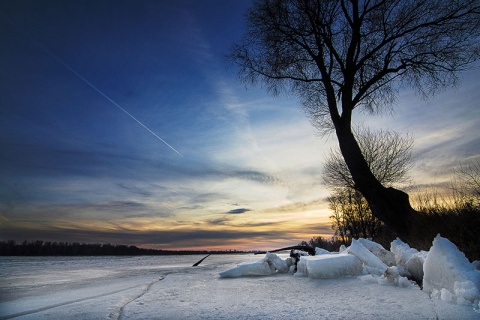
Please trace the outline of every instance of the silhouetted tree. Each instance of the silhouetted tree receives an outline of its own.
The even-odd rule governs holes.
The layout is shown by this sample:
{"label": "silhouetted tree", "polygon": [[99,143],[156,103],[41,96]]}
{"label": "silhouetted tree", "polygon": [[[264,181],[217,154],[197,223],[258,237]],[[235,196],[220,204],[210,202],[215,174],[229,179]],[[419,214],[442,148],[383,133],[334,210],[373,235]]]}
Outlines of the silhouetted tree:
{"label": "silhouetted tree", "polygon": [[330,217],[332,223],[332,227],[335,231],[335,235],[341,239],[345,243],[350,242],[352,238],[375,238],[380,231],[382,225],[380,220],[372,215],[371,211],[364,197],[357,191],[351,188],[339,188],[332,196],[328,197],[329,206],[333,213]]}
{"label": "silhouetted tree", "polygon": [[[328,199],[330,208],[333,213],[330,217],[335,234],[345,242],[349,241],[353,238],[375,238],[380,231],[382,225],[380,220],[371,214],[371,210],[366,200],[357,189],[346,164],[340,152],[333,149],[327,157],[323,166],[322,175],[325,184],[333,189],[333,194]],[[411,166],[411,151],[413,144],[413,140],[410,136],[403,137],[396,132],[379,130],[373,131],[364,127],[356,127],[354,133],[364,157],[371,171],[380,183],[386,186],[397,185],[408,181],[408,171]]]}
{"label": "silhouetted tree", "polygon": [[100,244],[96,243],[92,244],[78,243],[42,241],[33,241],[31,242],[26,240],[19,244],[12,240],[0,241],[0,256],[89,256],[112,255],[184,255],[214,253],[240,253],[244,251],[211,251],[201,250],[197,251],[193,250],[167,250],[145,249],[134,246],[105,244]]}
{"label": "silhouetted tree", "polygon": [[453,187],[454,191],[458,193],[461,197],[463,201],[463,206],[469,206],[473,209],[480,210],[480,159],[475,161],[471,161],[459,167],[456,171],[457,180],[456,182],[456,186]]}
{"label": "silhouetted tree", "polygon": [[480,0],[458,0],[454,1],[434,0],[256,0],[247,13],[246,32],[243,39],[233,46],[230,57],[240,68],[240,76],[246,81],[254,83],[258,80],[262,81],[272,93],[288,90],[300,97],[314,124],[321,130],[335,130],[341,152],[356,187],[366,199],[374,215],[401,234],[407,234],[419,216],[411,206],[407,194],[396,189],[384,187],[371,171],[351,128],[354,109],[363,109],[375,114],[391,106],[400,83],[412,86],[425,95],[456,82],[458,72],[466,69],[480,56]]}
{"label": "silhouetted tree", "polygon": [[[304,241],[303,241],[298,245],[305,246],[309,246],[313,248],[319,248],[324,249],[331,252],[338,252],[342,244],[346,244],[346,242],[344,242],[335,237],[329,238],[331,239],[324,238],[321,236],[315,236],[317,237],[312,237],[308,242]],[[351,244],[347,242],[348,246],[349,245]]]}
{"label": "silhouetted tree", "polygon": [[[400,185],[409,181],[408,171],[412,168],[412,157],[413,139],[410,135],[403,136],[395,131],[383,130],[371,130],[367,127],[359,126],[354,129],[354,134],[363,155],[371,172],[379,182],[388,187]],[[349,188],[357,190],[355,183],[342,155],[338,149],[332,149],[326,157],[323,165],[322,176],[323,182],[329,187],[334,188]]]}

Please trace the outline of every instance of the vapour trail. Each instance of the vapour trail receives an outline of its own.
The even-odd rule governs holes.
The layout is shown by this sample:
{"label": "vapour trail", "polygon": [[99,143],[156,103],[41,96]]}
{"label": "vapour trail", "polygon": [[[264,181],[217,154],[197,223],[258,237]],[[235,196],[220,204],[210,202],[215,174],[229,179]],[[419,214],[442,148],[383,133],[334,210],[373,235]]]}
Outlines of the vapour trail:
{"label": "vapour trail", "polygon": [[9,19],[3,15],[1,15],[8,23],[21,33],[33,43],[43,51],[53,58],[63,66],[70,71],[85,83],[105,98],[115,106],[122,111],[131,118],[162,142],[172,150],[182,157],[184,156],[172,146],[150,129],[144,124],[117,103],[84,77],[71,67],[64,61],[57,56],[42,44],[32,38],[26,33],[18,27]]}

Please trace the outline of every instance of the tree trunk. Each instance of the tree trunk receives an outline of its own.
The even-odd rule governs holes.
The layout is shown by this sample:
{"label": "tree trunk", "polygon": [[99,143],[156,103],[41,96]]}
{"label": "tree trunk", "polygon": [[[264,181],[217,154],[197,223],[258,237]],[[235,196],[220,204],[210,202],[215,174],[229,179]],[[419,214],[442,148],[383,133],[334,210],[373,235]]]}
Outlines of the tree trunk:
{"label": "tree trunk", "polygon": [[400,235],[406,236],[410,233],[414,219],[418,214],[410,205],[408,194],[399,190],[392,188],[386,188],[375,178],[370,169],[352,132],[349,121],[343,121],[343,123],[337,125],[336,130],[341,152],[352,176],[356,188],[366,199],[372,211],[372,214],[383,222],[394,231]]}
{"label": "tree trunk", "polygon": [[373,175],[364,158],[350,127],[350,123],[344,124],[340,121],[334,122],[337,136],[342,154],[352,176],[356,188],[366,199],[371,209],[373,215],[383,222],[394,232],[413,247],[428,251],[436,234],[440,234],[455,243],[458,247],[471,261],[480,259],[478,230],[476,226],[480,225],[480,217],[476,210],[465,211],[461,214],[429,215],[416,211],[411,207],[408,194],[393,188],[385,188]]}

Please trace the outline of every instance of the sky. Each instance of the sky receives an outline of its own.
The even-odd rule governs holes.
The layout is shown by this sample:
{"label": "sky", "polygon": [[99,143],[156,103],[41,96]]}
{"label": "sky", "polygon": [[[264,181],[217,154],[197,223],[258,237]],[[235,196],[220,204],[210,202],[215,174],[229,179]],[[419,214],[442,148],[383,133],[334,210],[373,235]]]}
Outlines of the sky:
{"label": "sky", "polygon": [[[331,213],[325,200],[330,191],[321,183],[322,160],[337,143],[334,136],[320,136],[311,125],[295,98],[285,95],[273,97],[262,86],[247,86],[238,80],[236,67],[224,59],[234,41],[239,40],[244,29],[244,13],[251,1],[224,0],[128,1],[32,1],[5,0],[0,4],[0,239],[126,244],[159,249],[266,249],[295,244],[319,235],[328,237],[333,234],[328,217]],[[408,88],[401,89],[393,112],[378,117],[359,112],[354,115],[355,123],[412,134],[415,140],[413,183],[420,185],[441,184],[450,181],[454,167],[480,156],[480,81],[477,68],[462,74],[457,87],[443,91],[426,100]]]}

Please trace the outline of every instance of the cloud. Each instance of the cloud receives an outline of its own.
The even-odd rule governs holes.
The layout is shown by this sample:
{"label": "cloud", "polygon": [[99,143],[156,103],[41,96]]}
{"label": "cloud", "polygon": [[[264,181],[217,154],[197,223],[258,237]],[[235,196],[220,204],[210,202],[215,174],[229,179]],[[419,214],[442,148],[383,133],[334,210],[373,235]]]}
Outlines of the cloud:
{"label": "cloud", "polygon": [[283,213],[300,212],[313,211],[318,210],[329,205],[325,198],[319,198],[306,202],[301,202],[289,203],[279,206],[262,210],[262,213]]}
{"label": "cloud", "polygon": [[239,208],[237,209],[233,209],[227,212],[229,214],[242,214],[246,212],[251,211],[250,209],[244,208]]}
{"label": "cloud", "polygon": [[131,194],[147,198],[155,195],[151,190],[157,188],[161,188],[161,186],[156,186],[152,184],[147,185],[149,184],[142,185],[135,183],[120,182],[116,185],[120,188]]}
{"label": "cloud", "polygon": [[210,224],[215,226],[222,225],[228,225],[231,220],[229,217],[223,216],[223,217],[212,219],[208,221],[207,220],[208,224]]}
{"label": "cloud", "polygon": [[236,171],[232,173],[233,175],[243,179],[249,180],[260,183],[267,184],[283,184],[283,182],[281,178],[277,176],[268,173],[255,170],[239,170],[241,171]]}
{"label": "cloud", "polygon": [[168,205],[164,205],[152,202],[139,202],[131,200],[100,200],[96,202],[88,201],[73,203],[68,202],[64,203],[26,203],[20,202],[9,208],[5,206],[0,202],[0,208],[3,208],[3,212],[4,216],[13,222],[28,221],[39,223],[46,226],[57,224],[61,220],[70,225],[74,226],[78,223],[86,223],[91,224],[94,228],[96,223],[102,223],[114,224],[125,219],[137,218],[158,218],[162,219],[174,216],[173,211]]}

